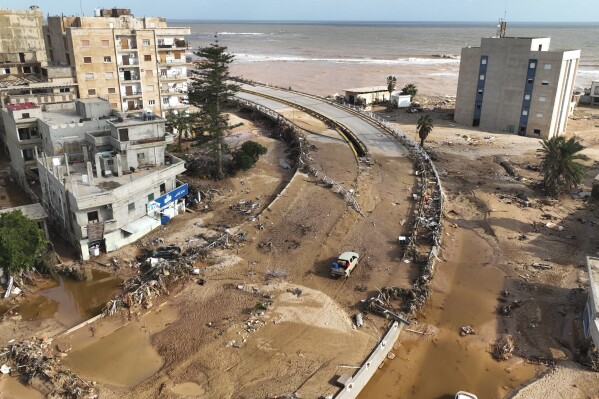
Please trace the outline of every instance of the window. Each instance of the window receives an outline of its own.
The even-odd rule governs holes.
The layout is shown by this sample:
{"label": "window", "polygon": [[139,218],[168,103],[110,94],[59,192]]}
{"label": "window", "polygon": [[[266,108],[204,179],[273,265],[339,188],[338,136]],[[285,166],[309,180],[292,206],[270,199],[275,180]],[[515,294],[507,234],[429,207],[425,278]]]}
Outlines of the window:
{"label": "window", "polygon": [[148,39],[144,39],[143,41],[142,39],[142,44],[145,46],[149,46],[150,44],[150,40]]}
{"label": "window", "polygon": [[485,76],[486,75],[482,74],[479,76],[479,80],[484,81],[485,80]]}
{"label": "window", "polygon": [[547,70],[551,70],[552,68],[552,64],[544,64],[544,69]]}
{"label": "window", "polygon": [[6,74],[10,74],[11,72],[10,68],[4,68],[4,73]]}
{"label": "window", "polygon": [[88,89],[88,95],[92,96],[96,95],[96,89]]}
{"label": "window", "polygon": [[528,110],[523,110],[522,113],[522,115],[526,116],[527,114],[528,116]]}
{"label": "window", "polygon": [[141,152],[139,153],[137,153],[137,159],[138,163],[143,162],[145,159],[145,153]]}
{"label": "window", "polygon": [[82,40],[81,41],[81,46],[84,47],[90,47],[90,40],[84,39]]}
{"label": "window", "polygon": [[146,77],[151,77],[155,76],[153,74],[153,70],[147,70],[145,71]]}
{"label": "window", "polygon": [[105,74],[105,78],[108,79],[114,79],[114,72],[106,72]]}
{"label": "window", "polygon": [[155,100],[149,100],[148,103],[150,105],[155,105]]}
{"label": "window", "polygon": [[476,104],[476,109],[480,110],[481,108],[481,104]]}
{"label": "window", "polygon": [[538,47],[538,51],[542,51],[543,47],[543,46],[541,43]]}
{"label": "window", "polygon": [[542,85],[547,86],[549,85],[549,80],[542,80]]}
{"label": "window", "polygon": [[130,213],[134,211],[135,211],[135,203],[133,202],[128,204],[128,212]]}
{"label": "window", "polygon": [[153,201],[154,199],[154,193],[150,193],[148,196],[148,202]]}
{"label": "window", "polygon": [[169,99],[168,97],[164,97],[162,102],[164,103],[162,104],[168,105],[169,103]]}
{"label": "window", "polygon": [[111,61],[111,57],[109,56],[104,56],[104,63],[110,63]]}
{"label": "window", "polygon": [[533,132],[538,135],[542,134],[541,133],[541,130],[539,129],[534,129]]}
{"label": "window", "polygon": [[147,85],[146,87],[146,91],[149,92],[153,92],[154,90],[154,85]]}
{"label": "window", "polygon": [[23,67],[23,73],[27,73],[25,74],[31,73],[31,67],[27,66]]}
{"label": "window", "polygon": [[147,54],[145,55],[144,56],[144,61],[151,61],[152,59],[151,55]]}
{"label": "window", "polygon": [[87,212],[88,223],[92,223],[100,221],[99,220],[98,213],[97,211]]}
{"label": "window", "polygon": [[529,84],[533,84],[534,80],[532,78],[528,78],[530,79],[527,79],[527,83]]}
{"label": "window", "polygon": [[485,58],[484,58],[481,60],[481,64],[484,65],[488,64],[487,63],[487,59]]}
{"label": "window", "polygon": [[166,185],[167,184],[163,183],[161,184],[160,185],[160,191],[161,195],[166,193]]}
{"label": "window", "polygon": [[120,128],[122,129],[118,129],[119,136],[119,140],[122,141],[129,141],[128,132],[128,128]]}
{"label": "window", "polygon": [[546,97],[542,96],[539,97],[539,102],[544,102],[546,101]]}
{"label": "window", "polygon": [[112,102],[111,101],[110,106],[112,109],[116,109],[118,108],[118,104],[114,102]]}
{"label": "window", "polygon": [[536,113],[536,117],[538,118],[542,118],[543,117],[543,113]]}
{"label": "window", "polygon": [[536,62],[532,62],[529,64],[529,68],[531,69],[535,69],[536,67]]}
{"label": "window", "polygon": [[478,94],[483,94],[483,89],[479,89],[477,90]]}
{"label": "window", "polygon": [[108,88],[108,93],[110,94],[114,94],[116,93],[116,89],[114,88]]}
{"label": "window", "polygon": [[110,45],[110,41],[105,39],[101,40],[101,43],[102,47],[108,47]]}
{"label": "window", "polygon": [[156,24],[152,22],[150,24],[149,22],[149,27],[152,28],[156,28]]}
{"label": "window", "polygon": [[92,63],[92,57],[84,57],[84,62],[85,64],[89,64]]}
{"label": "window", "polygon": [[70,92],[70,88],[66,87],[68,88],[61,88],[60,87],[59,92],[63,93],[67,93]]}
{"label": "window", "polygon": [[37,127],[32,127],[28,128],[19,128],[18,130],[19,140],[27,140],[34,139],[39,137]]}
{"label": "window", "polygon": [[94,74],[92,73],[86,73],[85,76],[85,80],[94,80]]}
{"label": "window", "polygon": [[524,100],[525,99],[526,100],[530,100],[531,96],[530,94],[525,94]]}
{"label": "window", "polygon": [[21,117],[23,118],[21,119],[26,119],[30,118],[30,114],[28,113],[23,113]]}
{"label": "window", "polygon": [[22,150],[23,158],[25,161],[29,161],[34,159],[34,153],[33,149],[24,149]]}

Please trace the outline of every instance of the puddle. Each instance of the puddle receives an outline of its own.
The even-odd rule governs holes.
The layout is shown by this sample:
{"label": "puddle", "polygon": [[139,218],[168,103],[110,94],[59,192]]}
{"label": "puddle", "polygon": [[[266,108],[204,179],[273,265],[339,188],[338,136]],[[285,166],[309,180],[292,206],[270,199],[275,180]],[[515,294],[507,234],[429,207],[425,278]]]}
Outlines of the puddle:
{"label": "puddle", "polygon": [[68,328],[72,327],[100,313],[106,302],[120,289],[119,284],[123,281],[106,272],[87,268],[86,273],[88,279],[84,282],[61,278],[57,286],[40,291],[36,296],[29,299],[19,306],[19,312],[25,320],[53,317],[60,323]]}
{"label": "puddle", "polygon": [[171,390],[175,394],[185,397],[196,397],[204,395],[206,393],[204,389],[196,383],[190,382],[186,382],[179,384],[175,385]]}
{"label": "puddle", "polygon": [[63,361],[64,365],[85,378],[123,387],[131,387],[136,385],[153,375],[163,366],[163,360],[149,342],[149,335],[141,331],[140,327],[135,323],[131,323],[81,349],[73,350]]}
{"label": "puddle", "polygon": [[[440,399],[453,398],[458,390],[467,390],[484,399],[503,398],[507,392],[533,377],[535,372],[534,367],[529,365],[515,365],[509,362],[497,363],[489,353],[490,343],[494,341],[497,325],[495,313],[498,295],[503,288],[504,278],[501,271],[486,265],[491,256],[491,248],[486,242],[471,231],[461,229],[456,232],[452,261],[440,264],[434,282],[434,292],[426,307],[426,317],[420,321],[440,328],[433,339],[421,339],[408,332],[403,332],[399,339],[400,347],[395,351],[397,359],[386,363],[361,393],[359,398],[391,398],[404,397],[414,399]],[[458,333],[460,326],[471,325],[478,335],[462,337]]]}
{"label": "puddle", "polygon": [[44,399],[46,395],[44,395],[38,391],[24,385],[15,379],[10,377],[7,375],[2,375],[0,378],[0,399]]}

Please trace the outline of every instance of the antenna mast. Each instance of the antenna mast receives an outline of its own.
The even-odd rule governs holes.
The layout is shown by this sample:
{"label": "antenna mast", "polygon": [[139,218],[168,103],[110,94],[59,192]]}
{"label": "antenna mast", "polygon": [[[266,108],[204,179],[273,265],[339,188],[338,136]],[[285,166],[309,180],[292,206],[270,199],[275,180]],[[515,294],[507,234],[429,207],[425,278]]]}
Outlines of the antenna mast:
{"label": "antenna mast", "polygon": [[508,0],[506,0],[505,5],[503,18],[500,18],[498,26],[497,37],[502,38],[504,38],[506,33],[507,24],[506,19],[507,12]]}

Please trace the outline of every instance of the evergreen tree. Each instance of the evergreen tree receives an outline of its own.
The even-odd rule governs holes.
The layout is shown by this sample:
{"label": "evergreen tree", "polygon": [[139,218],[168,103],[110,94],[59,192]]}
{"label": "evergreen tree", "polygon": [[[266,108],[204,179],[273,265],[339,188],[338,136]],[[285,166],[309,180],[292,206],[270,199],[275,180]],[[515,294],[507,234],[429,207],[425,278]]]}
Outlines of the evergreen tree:
{"label": "evergreen tree", "polygon": [[194,53],[199,59],[195,64],[191,85],[188,95],[190,104],[200,108],[199,118],[203,129],[212,139],[212,158],[216,166],[216,179],[224,178],[223,165],[223,156],[227,148],[224,142],[224,134],[228,126],[228,116],[222,112],[222,106],[235,95],[239,88],[237,84],[230,82],[229,67],[235,57],[227,52],[227,47],[219,45],[218,36],[216,35],[213,43],[206,47],[200,48]]}

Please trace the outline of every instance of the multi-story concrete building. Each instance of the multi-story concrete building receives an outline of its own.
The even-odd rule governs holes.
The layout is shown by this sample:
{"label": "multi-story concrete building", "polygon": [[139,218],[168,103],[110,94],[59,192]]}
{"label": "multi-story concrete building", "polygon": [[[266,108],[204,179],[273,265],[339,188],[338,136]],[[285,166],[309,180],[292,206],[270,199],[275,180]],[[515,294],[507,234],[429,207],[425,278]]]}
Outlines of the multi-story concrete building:
{"label": "multi-story concrete building", "polygon": [[550,38],[537,38],[501,37],[483,38],[480,47],[462,48],[455,113],[455,121],[464,125],[479,126],[484,129],[514,133],[535,137],[548,138],[561,134],[565,131],[568,116],[572,109],[572,101],[573,87],[580,56],[580,50],[564,51],[549,51]]}
{"label": "multi-story concrete building", "polygon": [[143,109],[148,109],[159,115],[164,115],[170,111],[182,111],[188,108],[187,101],[187,81],[189,65],[186,55],[187,45],[184,37],[190,33],[190,28],[168,27],[165,18],[134,18],[128,9],[97,10],[94,17],[53,16],[48,18],[48,24],[45,30],[45,36],[49,59],[55,64],[66,66],[74,66],[79,87],[80,98],[106,98],[112,108],[125,112],[133,112]]}
{"label": "multi-story concrete building", "polygon": [[[28,103],[32,102],[46,107],[51,105],[56,107],[69,106],[77,96],[74,69],[69,67],[47,67],[46,52],[43,31],[43,13],[33,6],[29,10],[0,10],[0,107],[10,104]],[[8,147],[7,140],[2,121],[0,119],[0,146],[8,153]]]}
{"label": "multi-story concrete building", "polygon": [[164,132],[166,120],[150,112],[122,115],[111,111],[106,101],[97,99],[76,100],[76,111],[43,112],[38,121],[38,130],[41,140],[39,151],[35,150],[44,207],[52,220],[80,252],[82,258],[87,260],[96,248],[110,252],[138,239],[184,209],[184,203],[180,200],[187,192],[187,185],[178,186],[176,176],[185,170],[184,161],[165,153],[166,145],[173,142],[173,136]]}

